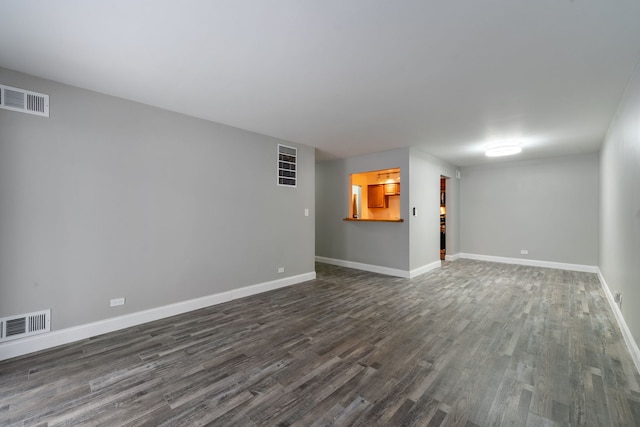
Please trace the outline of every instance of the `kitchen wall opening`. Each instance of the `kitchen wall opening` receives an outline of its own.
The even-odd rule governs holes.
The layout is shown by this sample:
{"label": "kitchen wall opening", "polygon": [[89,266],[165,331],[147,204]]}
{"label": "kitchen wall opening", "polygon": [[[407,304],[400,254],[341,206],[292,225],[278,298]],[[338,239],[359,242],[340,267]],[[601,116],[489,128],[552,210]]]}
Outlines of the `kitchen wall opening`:
{"label": "kitchen wall opening", "polygon": [[391,168],[388,169],[356,173],[350,175],[350,187],[349,214],[348,219],[353,220],[378,221],[402,221],[400,217],[400,168]]}

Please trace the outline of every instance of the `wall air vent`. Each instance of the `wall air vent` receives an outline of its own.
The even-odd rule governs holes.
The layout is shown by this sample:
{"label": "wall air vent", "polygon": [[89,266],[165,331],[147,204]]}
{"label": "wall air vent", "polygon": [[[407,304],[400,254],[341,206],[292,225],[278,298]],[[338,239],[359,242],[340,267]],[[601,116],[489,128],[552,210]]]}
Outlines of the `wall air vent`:
{"label": "wall air vent", "polygon": [[49,117],[49,96],[47,95],[33,92],[0,84],[0,108],[20,112],[47,117]]}
{"label": "wall air vent", "polygon": [[278,144],[278,180],[277,182],[279,186],[297,187],[297,148],[287,146]]}
{"label": "wall air vent", "polygon": [[21,315],[3,318],[0,318],[0,342],[16,339],[43,333],[50,331],[50,327],[51,309]]}

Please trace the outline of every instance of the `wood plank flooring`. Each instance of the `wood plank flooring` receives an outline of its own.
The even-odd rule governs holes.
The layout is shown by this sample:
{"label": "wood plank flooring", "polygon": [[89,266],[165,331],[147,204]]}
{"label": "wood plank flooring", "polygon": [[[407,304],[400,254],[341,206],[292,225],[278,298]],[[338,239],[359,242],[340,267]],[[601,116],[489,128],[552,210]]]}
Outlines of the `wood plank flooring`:
{"label": "wood plank flooring", "polygon": [[410,280],[326,265],[317,264],[317,280],[180,315],[0,363],[0,426],[102,425],[106,426],[179,425],[254,426],[555,426],[627,426],[640,425],[640,379],[595,274],[465,260],[444,263],[442,268]]}

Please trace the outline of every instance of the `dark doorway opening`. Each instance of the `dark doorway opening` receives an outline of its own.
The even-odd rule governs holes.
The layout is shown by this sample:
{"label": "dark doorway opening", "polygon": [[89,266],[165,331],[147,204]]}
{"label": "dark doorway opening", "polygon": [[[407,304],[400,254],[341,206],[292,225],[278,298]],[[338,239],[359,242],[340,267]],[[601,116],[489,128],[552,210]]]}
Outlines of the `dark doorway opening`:
{"label": "dark doorway opening", "polygon": [[445,261],[446,255],[446,178],[443,176],[441,176],[440,183],[440,259]]}

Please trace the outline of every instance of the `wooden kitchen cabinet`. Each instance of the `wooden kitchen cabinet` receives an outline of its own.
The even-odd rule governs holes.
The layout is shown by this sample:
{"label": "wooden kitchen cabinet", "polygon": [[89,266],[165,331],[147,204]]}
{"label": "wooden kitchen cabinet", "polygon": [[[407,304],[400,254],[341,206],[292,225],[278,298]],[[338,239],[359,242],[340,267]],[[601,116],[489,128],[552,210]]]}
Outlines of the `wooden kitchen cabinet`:
{"label": "wooden kitchen cabinet", "polygon": [[400,183],[386,183],[388,184],[384,184],[384,193],[386,196],[395,195],[399,195],[400,193]]}
{"label": "wooden kitchen cabinet", "polygon": [[386,208],[386,200],[383,185],[379,184],[380,185],[368,185],[368,208]]}

